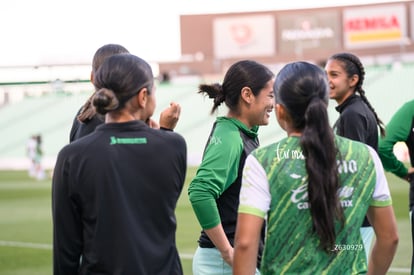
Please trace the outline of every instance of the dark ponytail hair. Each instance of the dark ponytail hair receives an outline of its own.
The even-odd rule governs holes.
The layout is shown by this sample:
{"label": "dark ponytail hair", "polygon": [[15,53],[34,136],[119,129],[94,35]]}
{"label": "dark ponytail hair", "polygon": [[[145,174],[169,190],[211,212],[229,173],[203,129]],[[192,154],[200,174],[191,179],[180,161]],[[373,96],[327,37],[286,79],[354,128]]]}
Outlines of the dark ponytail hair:
{"label": "dark ponytail hair", "polygon": [[233,64],[227,71],[222,84],[217,83],[211,84],[203,84],[199,85],[199,93],[206,93],[209,97],[214,99],[214,103],[211,112],[212,115],[223,101],[230,110],[234,111],[238,104],[241,93],[242,87],[249,87],[256,97],[265,86],[274,76],[273,72],[264,65],[252,60],[242,60]]}
{"label": "dark ponytail hair", "polygon": [[384,124],[377,114],[375,110],[368,100],[362,87],[363,86],[363,82],[365,78],[365,71],[364,67],[362,63],[358,57],[350,53],[338,53],[330,57],[329,60],[338,60],[344,63],[344,69],[349,77],[352,77],[354,75],[358,75],[359,79],[355,89],[356,92],[358,92],[361,98],[366,104],[373,113],[375,117],[378,126],[380,130],[381,136],[385,136],[385,128]]}
{"label": "dark ponytail hair", "polygon": [[295,62],[286,65],[278,74],[275,81],[274,88],[276,103],[285,107],[292,121],[294,129],[302,133],[300,140],[301,147],[304,153],[308,178],[308,195],[313,228],[319,238],[321,248],[327,252],[331,252],[336,240],[335,220],[344,221],[343,213],[338,194],[340,186],[336,158],[338,151],[335,144],[334,134],[329,122],[327,108],[329,97],[329,87],[324,71],[317,66],[306,62]]}
{"label": "dark ponytail hair", "polygon": [[148,95],[151,93],[154,83],[152,70],[149,64],[144,60],[134,55],[125,53],[126,54],[118,54],[107,58],[96,73],[94,82],[96,89],[92,102],[97,112],[104,115],[108,112],[119,110],[125,106],[125,103],[138,93],[144,88],[147,88]]}
{"label": "dark ponytail hair", "polygon": [[213,108],[212,106],[211,114],[213,114],[225,99],[223,89],[221,84],[219,83],[216,83],[212,84],[200,84],[199,87],[199,93],[204,93],[208,95],[209,97],[214,99]]}
{"label": "dark ponytail hair", "polygon": [[[92,64],[92,75],[94,76],[101,65],[107,57],[117,54],[124,53],[129,53],[127,49],[121,45],[117,44],[107,44],[100,47],[95,53],[93,57]],[[87,100],[84,104],[77,118],[81,122],[86,122],[92,119],[96,115],[96,111],[92,104],[92,99],[95,93],[94,92]]]}

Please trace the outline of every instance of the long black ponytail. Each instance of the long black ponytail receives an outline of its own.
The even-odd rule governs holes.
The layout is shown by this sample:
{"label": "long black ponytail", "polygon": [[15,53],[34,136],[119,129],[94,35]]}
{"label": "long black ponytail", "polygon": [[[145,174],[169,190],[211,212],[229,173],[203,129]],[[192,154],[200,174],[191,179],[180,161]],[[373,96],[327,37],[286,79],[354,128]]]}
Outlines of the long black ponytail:
{"label": "long black ponytail", "polygon": [[276,78],[274,88],[277,103],[284,106],[292,119],[294,129],[302,133],[300,141],[305,158],[308,181],[308,194],[313,227],[320,240],[320,247],[330,254],[335,243],[336,236],[335,225],[335,220],[344,221],[343,213],[338,194],[338,190],[340,186],[336,158],[338,151],[335,144],[334,134],[329,122],[327,107],[329,99],[329,88],[325,73],[320,67],[306,62],[295,62],[287,65],[280,71]]}

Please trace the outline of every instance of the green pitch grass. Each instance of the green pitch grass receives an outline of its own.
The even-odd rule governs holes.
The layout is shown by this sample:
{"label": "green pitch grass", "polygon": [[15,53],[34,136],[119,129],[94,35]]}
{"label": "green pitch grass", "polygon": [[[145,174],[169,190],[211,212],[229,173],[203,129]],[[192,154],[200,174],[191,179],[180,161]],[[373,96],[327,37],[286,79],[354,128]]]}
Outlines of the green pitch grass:
{"label": "green pitch grass", "polygon": [[[51,210],[51,180],[38,181],[28,178],[26,171],[0,171],[0,275],[45,275],[52,274],[52,233]],[[387,173],[392,193],[395,211],[397,218],[400,237],[399,247],[390,272],[387,274],[409,274],[411,252],[410,227],[408,216],[408,184]],[[187,191],[189,180],[195,175],[195,168],[189,168],[187,174],[187,180],[177,207],[177,219],[178,223],[177,236],[177,245],[180,253],[185,274],[191,274],[191,258],[196,248],[200,229],[187,197]]]}

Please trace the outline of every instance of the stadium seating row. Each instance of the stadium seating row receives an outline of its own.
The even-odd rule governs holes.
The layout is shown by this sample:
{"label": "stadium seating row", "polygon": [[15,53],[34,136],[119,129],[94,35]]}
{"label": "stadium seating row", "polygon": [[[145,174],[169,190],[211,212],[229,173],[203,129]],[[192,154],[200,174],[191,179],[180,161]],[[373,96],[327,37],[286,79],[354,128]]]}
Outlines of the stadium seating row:
{"label": "stadium seating row", "polygon": [[[64,145],[68,143],[68,136],[74,115],[89,95],[88,92],[73,94],[69,93],[53,94],[47,94],[37,97],[27,97],[20,101],[0,108],[0,125],[2,141],[0,145],[0,160],[16,158],[25,158],[25,144],[30,135],[39,133],[43,136],[45,156],[53,159]],[[154,118],[158,119],[160,111],[167,107],[172,100],[182,104],[182,113],[176,130],[186,138],[188,145],[189,163],[197,165],[201,159],[202,152],[208,135],[216,115],[209,115],[213,103],[211,99],[197,93],[198,82],[194,81],[190,83],[168,84],[159,84],[156,92],[157,102],[157,108]],[[414,64],[403,64],[397,67],[385,66],[371,66],[366,68],[365,90],[368,98],[384,122],[388,122],[395,110],[404,102],[412,98],[414,94],[414,81],[412,77],[414,73]],[[276,123],[276,119],[272,115],[271,120],[271,126],[260,128],[259,133],[261,144],[265,145],[284,136],[283,132]],[[329,112],[333,123],[337,116],[334,107],[337,103],[330,101]],[[218,113],[222,114],[226,113],[225,106]]]}

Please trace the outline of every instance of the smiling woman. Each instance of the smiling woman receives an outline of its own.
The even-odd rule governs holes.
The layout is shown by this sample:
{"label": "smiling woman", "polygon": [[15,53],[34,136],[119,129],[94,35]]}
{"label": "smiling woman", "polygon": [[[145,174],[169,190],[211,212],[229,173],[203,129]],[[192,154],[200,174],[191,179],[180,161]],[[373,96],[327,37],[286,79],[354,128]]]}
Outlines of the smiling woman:
{"label": "smiling woman", "polygon": [[[232,270],[234,234],[237,214],[238,198],[241,182],[241,172],[246,156],[259,146],[258,127],[269,123],[269,114],[273,109],[273,73],[265,66],[252,60],[242,60],[231,65],[226,73],[222,84],[200,84],[199,93],[207,95],[213,100],[212,115],[223,102],[228,108],[227,115],[217,117],[208,138],[201,164],[188,189],[189,199],[202,229],[193,263],[193,274],[231,274]],[[262,251],[260,248],[259,253],[259,259]],[[219,269],[223,273],[218,273]]]}

